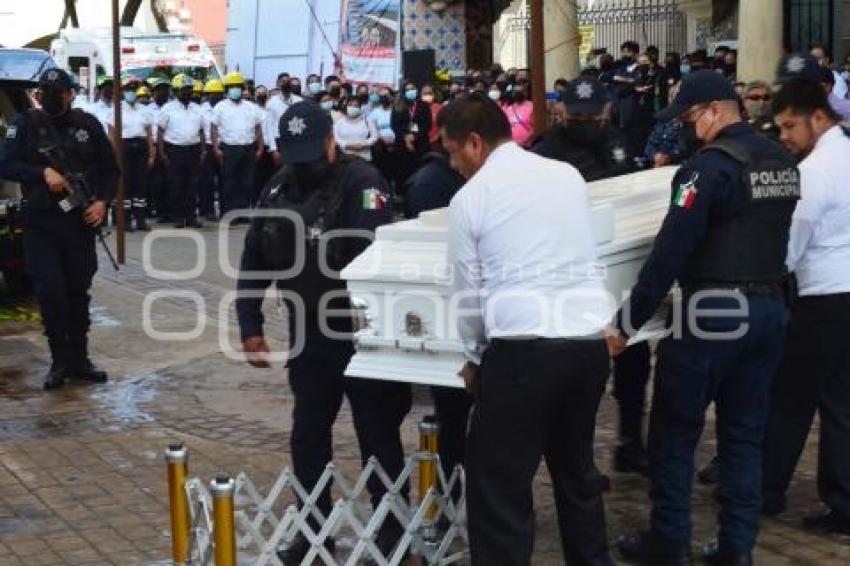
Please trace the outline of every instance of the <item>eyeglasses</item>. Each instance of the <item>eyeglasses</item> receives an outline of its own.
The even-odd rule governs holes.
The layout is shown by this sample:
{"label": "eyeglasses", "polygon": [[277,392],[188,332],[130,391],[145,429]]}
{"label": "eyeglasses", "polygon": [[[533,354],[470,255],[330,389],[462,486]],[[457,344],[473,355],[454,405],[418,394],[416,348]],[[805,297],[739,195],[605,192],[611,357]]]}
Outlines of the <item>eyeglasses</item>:
{"label": "eyeglasses", "polygon": [[766,101],[764,102],[770,101],[772,97],[769,95],[751,95],[746,97],[746,100],[757,102],[760,101]]}

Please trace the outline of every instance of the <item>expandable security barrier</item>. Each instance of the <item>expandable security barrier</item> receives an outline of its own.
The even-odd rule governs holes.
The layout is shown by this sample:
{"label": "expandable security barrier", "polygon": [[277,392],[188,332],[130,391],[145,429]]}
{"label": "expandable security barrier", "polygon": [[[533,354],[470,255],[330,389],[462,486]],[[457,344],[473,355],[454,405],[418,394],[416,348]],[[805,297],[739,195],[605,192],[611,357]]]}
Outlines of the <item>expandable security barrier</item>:
{"label": "expandable security barrier", "polygon": [[[217,476],[208,486],[199,479],[183,479],[183,498],[172,493],[172,529],[175,564],[229,566],[242,564],[283,566],[276,553],[289,545],[301,534],[311,546],[302,565],[352,566],[371,558],[378,566],[399,566],[409,554],[419,556],[426,565],[445,565],[459,562],[468,556],[463,469],[458,466],[447,479],[439,464],[438,447],[438,427],[431,417],[419,424],[420,450],[406,459],[404,468],[398,478],[390,478],[375,458],[371,458],[352,484],[332,462],[328,464],[314,489],[308,492],[289,468],[284,469],[264,496],[244,471],[235,477]],[[384,556],[374,541],[385,521],[395,519],[403,526],[404,534],[390,556]],[[171,472],[177,462],[187,462],[185,447],[181,452],[172,446],[166,452],[169,469],[169,487],[181,481],[181,474]],[[386,493],[375,510],[368,503],[367,483],[376,477],[386,489]],[[339,493],[327,518],[317,507],[318,498],[332,483],[334,492]],[[405,486],[413,481],[415,471],[418,479],[416,501],[409,502],[402,494]],[[324,544],[332,538],[337,543],[334,555]],[[174,460],[174,453],[182,455],[182,460]],[[185,510],[191,523],[183,520]]]}

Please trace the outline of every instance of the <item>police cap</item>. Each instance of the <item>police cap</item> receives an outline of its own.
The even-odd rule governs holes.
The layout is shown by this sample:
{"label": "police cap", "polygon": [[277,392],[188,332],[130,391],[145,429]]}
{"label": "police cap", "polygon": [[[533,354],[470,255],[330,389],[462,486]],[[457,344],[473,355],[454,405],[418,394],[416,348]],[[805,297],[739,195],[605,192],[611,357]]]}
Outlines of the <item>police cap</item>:
{"label": "police cap", "polygon": [[689,74],[683,79],[678,94],[668,107],[656,114],[656,119],[665,120],[679,117],[695,105],[727,100],[738,100],[738,96],[735,92],[733,85],[721,74],[713,70],[700,70]]}
{"label": "police cap", "polygon": [[64,90],[70,90],[74,88],[75,82],[73,79],[65,70],[57,68],[51,68],[43,71],[39,78],[39,87],[44,88],[52,88]]}
{"label": "police cap", "polygon": [[562,93],[561,98],[566,107],[567,112],[573,114],[583,113],[590,114],[597,114],[601,112],[609,100],[604,88],[602,84],[595,78],[580,78],[570,82]]}
{"label": "police cap", "polygon": [[779,84],[784,84],[794,79],[800,79],[820,83],[822,78],[822,69],[817,60],[811,54],[803,52],[799,52],[784,56],[780,61],[777,70],[777,75],[776,82]]}
{"label": "police cap", "polygon": [[328,135],[332,130],[332,118],[319,105],[312,101],[302,101],[291,106],[282,116],[279,123],[279,148],[284,163],[292,164],[313,162],[319,159],[325,151],[325,141]]}

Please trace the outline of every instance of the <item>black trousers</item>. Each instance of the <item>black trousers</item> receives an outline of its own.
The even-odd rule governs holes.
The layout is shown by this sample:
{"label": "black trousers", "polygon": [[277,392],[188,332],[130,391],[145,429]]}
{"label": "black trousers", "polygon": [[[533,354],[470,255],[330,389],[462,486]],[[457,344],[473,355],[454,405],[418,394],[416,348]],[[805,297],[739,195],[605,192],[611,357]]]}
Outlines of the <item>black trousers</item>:
{"label": "black trousers", "polygon": [[820,498],[836,514],[850,521],[850,332],[850,293],[814,297],[802,297],[793,305],[782,364],[774,382],[765,444],[763,489],[765,504],[784,503],[785,495],[809,433],[816,410],[820,417],[820,437],[817,481]]}
{"label": "black trousers", "polygon": [[168,196],[168,186],[167,171],[165,166],[161,157],[157,154],[153,168],[149,171],[148,187],[151,201],[150,205],[149,216],[154,214],[166,220],[170,218],[170,204]]}
{"label": "black trousers", "polygon": [[166,144],[165,151],[170,163],[168,170],[169,192],[171,207],[171,214],[176,221],[194,218],[196,214],[201,148],[200,144],[185,146]]}
{"label": "black trousers", "polygon": [[41,309],[44,329],[52,348],[57,347],[62,348],[69,341],[82,342],[90,326],[89,310],[91,281],[97,269],[94,232],[83,223],[80,212],[63,213],[57,212],[28,212],[23,234],[23,245],[27,270],[32,280],[37,300]]}
{"label": "black trousers", "polygon": [[[434,403],[437,422],[439,426],[439,452],[441,467],[447,481],[458,465],[463,465],[466,455],[467,433],[470,413],[474,399],[463,389],[435,386],[431,388],[431,393]],[[459,499],[461,491],[459,484],[452,494],[455,500]]]}
{"label": "black trousers", "polygon": [[204,216],[210,216],[215,214],[215,195],[220,193],[220,168],[214,154],[212,145],[207,144],[206,147],[206,155],[201,165],[199,185],[199,213]]}
{"label": "black trousers", "polygon": [[534,346],[540,342],[503,343],[496,340],[485,353],[478,382],[467,448],[468,520],[472,566],[526,566],[530,564],[534,538],[532,483],[541,460],[545,458],[553,483],[559,526],[566,563],[572,565],[610,565],[602,493],[603,484],[594,464],[593,443],[597,410],[607,381],[610,365],[604,341],[597,339],[563,341],[556,347]]}
{"label": "black trousers", "polygon": [[254,184],[250,199],[250,205],[255,206],[259,199],[259,197],[266,184],[274,174],[276,170],[272,156],[268,148],[267,148],[262,157],[256,164]]}
{"label": "black trousers", "polygon": [[256,148],[254,144],[238,146],[221,144],[223,156],[221,179],[222,189],[222,214],[233,210],[244,209],[250,207],[250,200],[253,193],[256,163]]}
{"label": "black trousers", "polygon": [[125,173],[124,178],[127,189],[127,198],[124,203],[124,207],[138,220],[143,220],[147,217],[148,195],[148,174],[147,163],[149,154],[147,140],[143,138],[123,139],[123,146],[125,154]]}
{"label": "black trousers", "polygon": [[[333,460],[332,429],[343,400],[343,395],[347,397],[352,409],[355,430],[364,464],[370,456],[375,456],[390,477],[396,479],[404,468],[404,453],[399,429],[412,404],[409,384],[350,378],[345,377],[343,373],[354,351],[351,342],[330,340],[320,335],[316,329],[309,329],[305,341],[305,350],[289,362],[289,381],[295,400],[291,438],[291,451],[295,475],[308,491],[312,491],[328,463]],[[386,490],[381,482],[374,478],[367,483],[373,506],[377,507]],[[318,507],[326,518],[332,508],[329,488],[318,500]],[[402,529],[395,521],[387,521],[388,529],[399,533]]]}
{"label": "black trousers", "polygon": [[641,342],[628,348],[614,360],[614,386],[613,395],[618,400],[619,418],[619,439],[621,444],[635,444],[643,446],[642,422],[645,410],[646,388],[651,372],[651,356],[648,342]]}

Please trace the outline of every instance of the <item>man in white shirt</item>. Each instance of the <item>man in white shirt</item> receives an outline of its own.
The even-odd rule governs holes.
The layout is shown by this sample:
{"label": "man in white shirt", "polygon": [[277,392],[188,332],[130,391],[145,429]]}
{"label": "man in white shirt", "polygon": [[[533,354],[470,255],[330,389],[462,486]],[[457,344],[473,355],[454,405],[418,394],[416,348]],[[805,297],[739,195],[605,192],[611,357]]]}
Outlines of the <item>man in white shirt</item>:
{"label": "man in white shirt", "polygon": [[238,72],[231,72],[225,78],[226,98],[214,107],[212,121],[212,141],[215,154],[222,166],[221,181],[222,190],[221,207],[222,214],[232,210],[248,208],[254,185],[255,168],[264,151],[262,128],[263,115],[253,102],[243,100],[242,96],[245,85],[245,78]]}
{"label": "man in white shirt", "polygon": [[602,331],[614,308],[596,271],[596,255],[586,183],[572,166],[530,154],[511,141],[511,127],[498,105],[481,95],[456,99],[442,111],[437,121],[453,166],[469,180],[451,201],[449,251],[458,317],[458,329],[468,361],[461,374],[477,399],[468,438],[467,475],[469,528],[472,565],[529,565],[534,536],[531,486],[541,458],[545,458],[554,483],[565,561],[578,564],[611,565],[606,537],[601,480],[593,461],[593,439],[597,410],[610,369]]}
{"label": "man in white shirt", "polygon": [[220,194],[220,166],[214,155],[212,141],[212,120],[214,107],[221,102],[224,96],[224,88],[223,83],[220,79],[214,78],[206,82],[204,89],[207,99],[201,106],[203,117],[206,156],[201,166],[199,186],[199,214],[212,223],[217,220],[215,205],[216,194]]}
{"label": "man in white shirt", "polygon": [[287,110],[294,104],[303,100],[301,96],[297,93],[293,92],[293,79],[299,86],[300,92],[300,81],[290,78],[289,73],[282,73],[278,76],[277,85],[279,94],[270,98],[266,107],[269,113],[270,130],[273,134],[273,139],[266,141],[266,145],[272,147],[272,158],[275,164],[279,166],[281,162],[280,154],[277,148],[277,140],[279,137],[279,125],[280,119]]}
{"label": "man in white shirt", "polygon": [[105,76],[98,79],[97,83],[99,91],[99,96],[96,101],[87,106],[86,111],[98,118],[104,129],[104,132],[108,132],[109,120],[113,112],[113,81],[112,77]]}
{"label": "man in white shirt", "polygon": [[[150,172],[150,177],[148,181],[148,190],[151,200],[148,212],[150,217],[158,216],[161,221],[170,222],[168,198],[168,179],[167,172],[158,151],[156,159]],[[148,79],[152,91],[151,102],[146,108],[151,117],[153,140],[154,145],[159,146],[159,116],[166,104],[168,104],[171,91],[171,83],[163,78]]]}
{"label": "man in white shirt", "polygon": [[200,166],[205,156],[203,122],[203,114],[199,105],[192,102],[193,82],[191,78],[183,76],[174,79],[178,94],[176,99],[168,103],[161,109],[158,120],[159,130],[158,143],[159,153],[167,172],[170,202],[170,212],[175,222],[175,228],[183,228],[187,226],[198,228],[202,227],[196,212]]}
{"label": "man in white shirt", "polygon": [[840,99],[846,99],[848,92],[848,85],[837,71],[833,70],[831,66],[832,62],[831,52],[826,45],[817,43],[813,45],[810,50],[811,55],[815,58],[822,67],[828,69],[833,73],[835,86],[833,91],[835,96]]}
{"label": "man in white shirt", "polygon": [[257,202],[262,190],[277,168],[273,159],[273,153],[276,149],[276,142],[279,119],[275,120],[274,114],[269,108],[269,90],[264,86],[259,86],[256,90],[255,98],[257,110],[260,114],[264,152],[262,156],[256,163],[254,185],[249,199],[252,206]]}
{"label": "man in white shirt", "polygon": [[767,514],[781,513],[785,506],[785,494],[806,441],[816,409],[820,416],[820,439],[818,473],[819,494],[829,512],[804,518],[804,526],[823,532],[850,534],[850,367],[850,188],[850,141],[837,123],[838,119],[819,83],[797,79],[785,85],[775,98],[773,105],[776,122],[781,129],[781,139],[792,153],[804,159],[799,165],[802,195],[794,214],[787,259],[788,268],[796,274],[799,297],[793,305],[782,365],[775,379],[770,416],[767,427],[764,464],[764,507]]}

